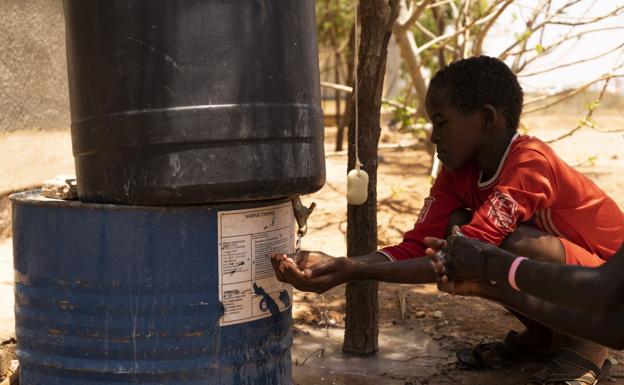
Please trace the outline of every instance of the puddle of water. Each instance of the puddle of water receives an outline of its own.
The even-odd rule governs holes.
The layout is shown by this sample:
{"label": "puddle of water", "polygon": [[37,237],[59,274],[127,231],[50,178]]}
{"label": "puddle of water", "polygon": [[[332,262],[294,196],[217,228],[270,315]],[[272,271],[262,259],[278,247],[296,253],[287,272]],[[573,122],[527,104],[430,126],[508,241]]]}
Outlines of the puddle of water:
{"label": "puddle of water", "polygon": [[428,377],[437,372],[438,368],[446,364],[450,357],[449,352],[441,349],[437,343],[419,331],[407,330],[403,327],[389,328],[380,328],[378,354],[371,357],[361,357],[342,354],[341,350],[343,341],[344,329],[335,328],[327,329],[316,328],[306,325],[297,325],[300,332],[295,335],[292,352],[294,383],[298,385],[310,385],[323,384],[342,385],[405,384],[406,379]]}

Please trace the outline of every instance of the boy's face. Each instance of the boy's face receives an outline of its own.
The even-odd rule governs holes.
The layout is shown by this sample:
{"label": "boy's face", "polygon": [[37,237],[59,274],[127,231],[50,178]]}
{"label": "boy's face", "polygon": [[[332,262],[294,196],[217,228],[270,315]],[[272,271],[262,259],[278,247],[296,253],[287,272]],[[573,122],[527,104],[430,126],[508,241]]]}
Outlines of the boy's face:
{"label": "boy's face", "polygon": [[481,116],[478,112],[465,114],[452,105],[448,92],[444,87],[433,87],[428,90],[426,98],[426,110],[432,125],[431,141],[436,145],[439,160],[448,168],[455,169],[461,166],[473,158],[482,140],[482,121]]}

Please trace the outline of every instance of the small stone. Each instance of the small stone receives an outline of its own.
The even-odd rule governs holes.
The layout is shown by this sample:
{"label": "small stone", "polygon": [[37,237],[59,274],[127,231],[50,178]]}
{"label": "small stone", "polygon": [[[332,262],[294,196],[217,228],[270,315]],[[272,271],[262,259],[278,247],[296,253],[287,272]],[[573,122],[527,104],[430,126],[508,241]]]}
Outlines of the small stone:
{"label": "small stone", "polygon": [[436,311],[433,313],[433,317],[436,319],[440,319],[443,318],[443,313],[440,311]]}
{"label": "small stone", "polygon": [[19,366],[19,361],[17,360],[11,360],[10,363],[10,370],[15,373],[18,370]]}
{"label": "small stone", "polygon": [[416,318],[424,318],[426,315],[427,314],[423,311],[419,311],[417,312],[416,313]]}
{"label": "small stone", "polygon": [[42,195],[47,198],[65,200],[75,200],[78,198],[77,191],[77,182],[75,176],[65,175],[60,175],[52,179],[44,182],[42,188]]}

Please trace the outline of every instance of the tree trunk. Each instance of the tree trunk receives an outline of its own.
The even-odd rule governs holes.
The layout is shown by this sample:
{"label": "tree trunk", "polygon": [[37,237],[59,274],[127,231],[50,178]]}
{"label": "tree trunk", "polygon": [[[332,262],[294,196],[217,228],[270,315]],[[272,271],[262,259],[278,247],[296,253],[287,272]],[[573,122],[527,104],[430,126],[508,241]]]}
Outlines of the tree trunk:
{"label": "tree trunk", "polygon": [[[347,47],[346,58],[346,80],[345,84],[352,87],[354,79],[353,78],[354,57],[355,45],[355,39],[354,32],[355,28],[351,28],[351,31]],[[345,115],[338,125],[336,135],[335,151],[338,152],[343,150],[344,133],[347,124],[350,122],[352,113],[351,111],[352,103],[348,103],[345,111]]]}
{"label": "tree trunk", "polygon": [[[349,256],[368,254],[377,249],[376,191],[377,171],[377,148],[381,130],[380,123],[380,112],[388,44],[394,23],[398,15],[398,0],[360,0],[361,33],[358,70],[359,146],[359,156],[365,171],[369,174],[368,201],[360,206],[348,205],[347,250]],[[346,288],[346,323],[343,352],[370,356],[378,351],[378,313],[377,282],[361,281],[350,281]],[[349,139],[348,170],[354,169],[355,164],[355,117],[352,113],[349,122]],[[351,105],[355,101],[352,96]]]}

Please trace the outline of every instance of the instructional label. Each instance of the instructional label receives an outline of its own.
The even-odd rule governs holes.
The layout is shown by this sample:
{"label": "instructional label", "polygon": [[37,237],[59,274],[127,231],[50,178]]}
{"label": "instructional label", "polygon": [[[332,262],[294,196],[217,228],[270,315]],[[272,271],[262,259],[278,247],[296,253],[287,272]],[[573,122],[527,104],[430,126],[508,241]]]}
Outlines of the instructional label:
{"label": "instructional label", "polygon": [[225,309],[219,325],[224,326],[248,322],[272,316],[272,312],[286,310],[292,302],[292,286],[278,281],[271,264],[270,253],[293,253],[295,245],[295,223],[291,203],[285,203],[259,208],[218,212],[219,298]]}

